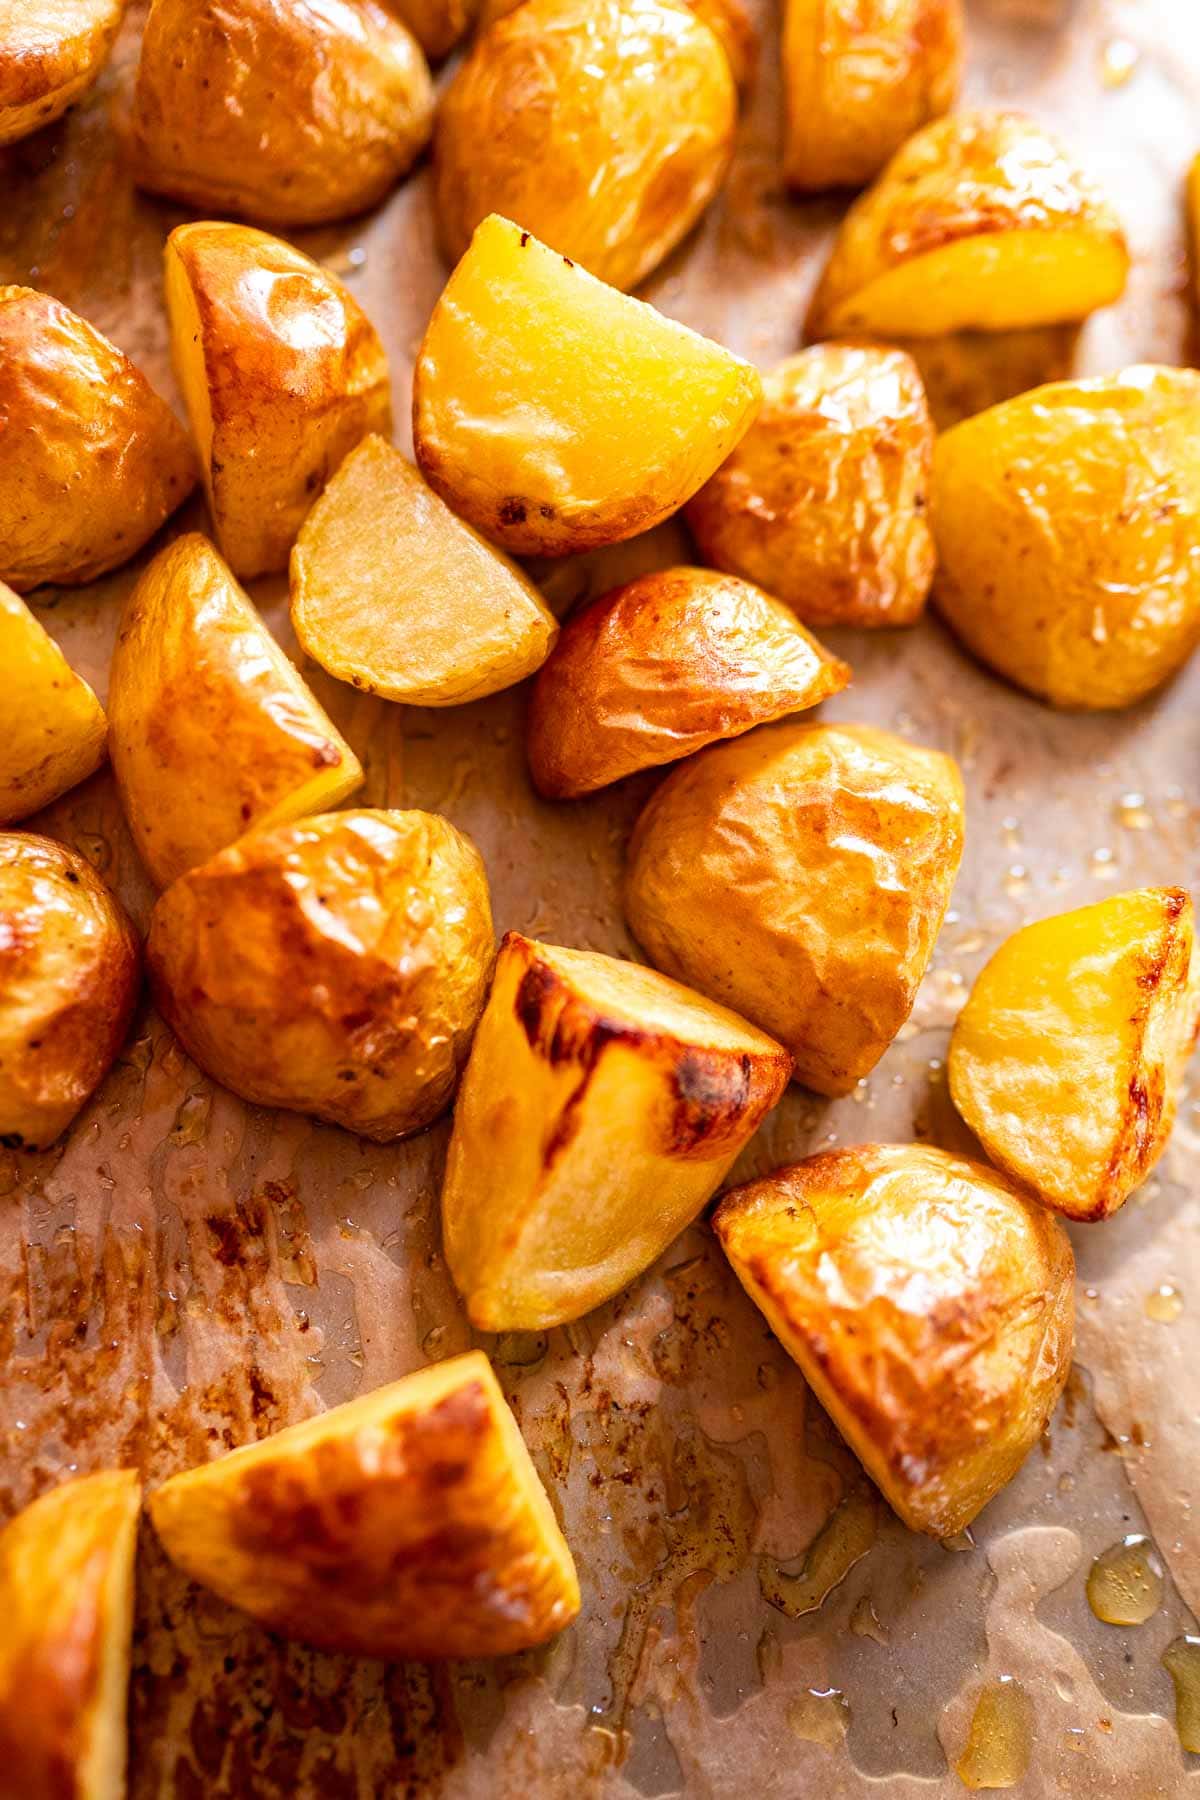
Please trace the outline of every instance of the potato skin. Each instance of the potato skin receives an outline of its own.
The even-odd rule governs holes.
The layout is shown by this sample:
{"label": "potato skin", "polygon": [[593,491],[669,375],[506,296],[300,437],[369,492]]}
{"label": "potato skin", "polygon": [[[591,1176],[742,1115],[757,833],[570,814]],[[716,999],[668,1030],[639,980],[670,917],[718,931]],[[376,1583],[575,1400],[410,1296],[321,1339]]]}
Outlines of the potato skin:
{"label": "potato skin", "polygon": [[189,1053],[207,1073],[249,1101],[309,1113],[380,1142],[411,1134],[438,1117],[452,1097],[483,1000],[494,939],[484,864],[470,840],[436,814],[361,809],[334,813],[252,833],[175,882],[159,899],[152,917],[146,953],[156,1004]]}
{"label": "potato skin", "polygon": [[122,907],[88,862],[55,841],[30,833],[0,832],[0,1144],[11,1149],[41,1150],[55,1141],[94,1092],[115,1059],[127,1034],[139,991],[141,959],[137,935]]}
{"label": "potato skin", "polygon": [[707,749],[675,770],[652,797],[636,823],[628,851],[623,903],[630,928],[654,965],[741,1012],[792,1051],[797,1081],[823,1094],[845,1094],[870,1072],[907,1018],[943,918],[963,849],[962,781],[953,759],[871,727],[786,723]]}
{"label": "potato skin", "polygon": [[39,0],[36,7],[19,4],[5,8],[0,47],[0,146],[14,142],[58,119],[96,80],[109,56],[121,19],[124,0]]}
{"label": "potato skin", "polygon": [[890,338],[892,347],[907,352],[918,368],[935,429],[942,433],[964,420],[1027,391],[1071,376],[1082,328],[1078,322],[1019,330],[957,332],[934,338]]}
{"label": "potato skin", "polygon": [[0,578],[20,594],[49,582],[72,585],[88,582],[132,557],[191,492],[197,477],[195,458],[183,427],[137,368],[90,324],[49,296],[27,287],[0,286],[0,415],[5,447],[0,467]]}
{"label": "potato skin", "polygon": [[851,670],[812,638],[781,603],[749,583],[706,570],[682,567],[647,574],[600,596],[571,618],[533,685],[527,720],[527,749],[534,786],[547,798],[576,798],[643,768],[678,759],[712,742],[815,705],[846,686]]}
{"label": "potato skin", "polygon": [[893,1509],[911,1529],[944,1538],[961,1531],[1016,1472],[1044,1428],[1069,1374],[1074,1339],[1073,1254],[1062,1226],[1005,1178],[985,1166],[931,1147],[866,1145],[819,1155],[728,1193],[714,1216],[714,1228],[736,1272]]}
{"label": "potato skin", "polygon": [[935,437],[920,377],[911,358],[894,349],[824,343],[790,357],[763,378],[763,403],[757,419],[727,460],[686,506],[686,519],[706,562],[766,587],[809,625],[891,626],[911,624],[922,614],[933,575],[934,547],[926,512]]}
{"label": "potato skin", "polygon": [[431,61],[438,61],[448,55],[474,25],[480,10],[479,0],[384,0],[387,10],[409,30]]}
{"label": "potato skin", "polygon": [[94,772],[105,759],[107,728],[105,714],[90,686],[73,670],[60,649],[20,597],[0,581],[0,666],[11,682],[5,697],[4,733],[0,741],[0,826],[32,815]]}

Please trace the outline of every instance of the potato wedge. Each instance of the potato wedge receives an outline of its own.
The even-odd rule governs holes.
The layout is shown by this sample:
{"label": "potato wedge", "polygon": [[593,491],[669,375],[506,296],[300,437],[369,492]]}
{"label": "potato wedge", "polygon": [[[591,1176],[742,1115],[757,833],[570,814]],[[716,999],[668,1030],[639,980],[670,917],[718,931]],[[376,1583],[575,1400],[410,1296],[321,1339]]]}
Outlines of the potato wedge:
{"label": "potato wedge", "polygon": [[43,1150],[58,1138],[99,1085],[125,1041],[140,987],[141,956],[138,938],[122,906],[87,861],[55,841],[29,832],[0,832],[0,1145],[10,1149]]}
{"label": "potato wedge", "polygon": [[191,1056],[207,1073],[249,1101],[309,1113],[380,1142],[411,1134],[431,1122],[450,1102],[482,1006],[494,940],[483,860],[469,839],[437,814],[360,809],[253,832],[178,880],[157,900],[146,950],[156,1004]]}
{"label": "potato wedge", "polygon": [[962,71],[964,25],[961,0],[785,0],[782,59],[785,109],[784,177],[791,187],[808,191],[866,184],[919,128],[946,113],[954,101]]}
{"label": "potato wedge", "polygon": [[1074,1257],[1063,1227],[1004,1177],[975,1162],[922,1145],[866,1145],[819,1155],[728,1193],[714,1215],[715,1231],[739,1278],[888,1503],[910,1529],[946,1539],[963,1530],[1017,1471],[1048,1421],[1069,1374],[1074,1342]]}
{"label": "potato wedge", "polygon": [[501,944],[492,985],[456,1105],[442,1193],[442,1223],[446,1261],[474,1325],[482,1330],[534,1330],[572,1320],[605,1301],[643,1271],[696,1216],[788,1083],[792,1062],[784,1049],[736,1015],[648,969],[601,954],[541,944],[510,931]]}
{"label": "potato wedge", "polygon": [[706,562],[766,587],[809,625],[891,626],[914,623],[924,608],[933,575],[934,547],[926,512],[935,437],[916,364],[905,354],[891,349],[826,344],[789,357],[763,378],[763,405],[757,419],[732,454],[687,505],[686,519]]}
{"label": "potato wedge", "polygon": [[18,1800],[123,1800],[127,1757],[126,1699],[130,1675],[134,1604],[134,1565],[142,1487],[135,1471],[123,1468],[65,1481],[27,1506],[0,1531],[0,1598],[5,1624],[0,1640],[0,1763],[5,1793]]}
{"label": "potato wedge", "polygon": [[153,0],[144,35],[133,102],[132,159],[138,185],[192,206],[284,227],[310,225],[344,218],[376,205],[405,174],[428,140],[432,127],[433,89],[422,49],[403,23],[376,0],[293,0],[285,7],[272,0]]}
{"label": "potato wedge", "polygon": [[413,705],[449,706],[480,698],[520,681],[540,667],[558,634],[558,624],[525,572],[455,515],[404,456],[378,436],[370,436],[350,453],[309,515],[292,550],[290,583],[292,622],[302,648],[333,675],[366,692]]}
{"label": "potato wedge", "polygon": [[962,423],[939,438],[934,463],[932,518],[939,561],[933,596],[938,610],[970,650],[999,674],[1059,708],[1101,710],[1131,706],[1176,673],[1200,640],[1200,372],[1144,365],[1110,376],[1045,386]]}
{"label": "potato wedge", "polygon": [[0,417],[4,422],[4,454],[0,461],[0,578],[20,594],[46,583],[73,585],[87,582],[131,559],[189,494],[197,481],[196,461],[183,426],[134,365],[91,325],[48,295],[17,285],[0,287]]}
{"label": "potato wedge", "polygon": [[862,332],[883,336],[934,337],[954,331],[1026,329],[1080,319],[1121,297],[1130,260],[1121,225],[1111,208],[1057,138],[1022,113],[961,111],[925,127],[898,150],[873,187],[858,199],[845,216],[813,301],[806,330],[812,339]]}
{"label": "potato wedge", "polygon": [[736,356],[603,283],[507,220],[494,215],[481,224],[435,307],[414,374],[413,430],[418,463],[434,490],[483,533],[517,554],[559,555],[622,540],[649,529],[682,505],[724,459],[752,422],[762,391],[757,371]]}
{"label": "potato wedge", "polygon": [[604,594],[572,617],[533,687],[527,719],[527,749],[533,784],[548,798],[575,798],[642,769],[677,760],[719,739],[736,736],[758,724],[813,707],[848,684],[851,669],[824,649],[781,603],[750,583],[706,570],[682,567],[647,574]]}
{"label": "potato wedge", "polygon": [[430,61],[440,61],[455,47],[475,24],[480,8],[480,0],[384,0],[385,8],[402,22],[416,39]]}
{"label": "potato wedge", "polygon": [[96,80],[109,57],[122,16],[124,0],[54,0],[52,5],[31,6],[24,0],[9,0],[0,6],[0,145],[7,145],[57,120]]}
{"label": "potato wedge", "polygon": [[951,333],[937,338],[892,338],[892,347],[906,352],[917,365],[935,429],[939,432],[1034,387],[1071,377],[1083,325],[1074,322],[1019,331]]}
{"label": "potato wedge", "polygon": [[105,759],[107,727],[104,711],[88,683],[73,670],[57,644],[18,595],[0,581],[0,668],[5,676],[4,734],[0,744],[0,826],[32,815],[94,772]]}
{"label": "potato wedge", "polygon": [[363,782],[362,767],[206,538],[193,532],[169,544],[148,566],[126,603],[113,652],[109,688],[110,752],[119,795],[138,853],[156,887],[165,887],[255,827],[268,827],[336,807]]}
{"label": "potato wedge", "polygon": [[165,271],[173,359],[200,454],[203,478],[218,544],[235,574],[245,579],[286,567],[291,546],[312,505],[349,450],[370,433],[391,431],[390,384],[387,359],[377,332],[342,283],[287,243],[246,226],[200,221],[175,228],[167,241]]}
{"label": "potato wedge", "polygon": [[323,1647],[369,1656],[423,1660],[508,1654],[540,1644],[564,1628],[580,1609],[574,1561],[487,1357],[476,1351],[439,1363],[166,1481],[149,1499],[149,1513],[168,1554],[186,1573],[277,1632]]}
{"label": "potato wedge", "polygon": [[951,1036],[949,1086],[956,1107],[997,1165],[1034,1192],[1044,1204],[1074,1219],[1100,1220],[1118,1209],[1160,1158],[1174,1121],[1180,1078],[1194,1046],[1200,1014],[1200,965],[1195,966],[1192,899],[1180,888],[1137,890],[1028,925],[1006,940],[979,975]]}
{"label": "potato wedge", "polygon": [[654,965],[736,1009],[785,1045],[794,1057],[796,1079],[821,1094],[846,1094],[873,1068],[907,1018],[941,924],[963,849],[963,796],[960,772],[951,758],[872,727],[786,723],[707,749],[675,770],[657,790],[637,821],[629,847],[624,898],[629,926]]}

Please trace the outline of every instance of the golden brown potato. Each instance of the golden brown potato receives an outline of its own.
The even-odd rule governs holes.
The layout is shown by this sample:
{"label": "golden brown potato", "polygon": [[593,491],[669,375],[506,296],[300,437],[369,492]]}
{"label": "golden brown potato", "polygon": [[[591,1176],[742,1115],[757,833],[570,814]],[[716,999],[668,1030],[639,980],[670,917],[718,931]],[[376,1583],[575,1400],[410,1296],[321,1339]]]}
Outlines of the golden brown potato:
{"label": "golden brown potato", "polygon": [[427,57],[435,61],[442,59],[454,48],[472,27],[479,12],[479,0],[384,0],[385,8],[401,21],[417,40]]}
{"label": "golden brown potato", "polygon": [[0,578],[21,594],[44,583],[77,584],[89,581],[133,557],[188,495],[196,481],[195,458],[182,425],[133,364],[92,326],[48,295],[20,286],[0,287],[0,415],[4,428],[4,452],[0,462]]}
{"label": "golden brown potato", "polygon": [[13,0],[0,0],[0,145],[10,144],[59,118],[92,85],[107,62],[122,15],[123,0]]}
{"label": "golden brown potato", "polygon": [[755,725],[808,709],[847,686],[851,669],[820,646],[781,603],[747,582],[701,569],[676,568],[647,574],[601,596],[572,617],[533,687],[527,722],[527,751],[534,784],[548,798],[577,798],[640,769],[679,759],[718,739],[739,735]]}
{"label": "golden brown potato", "polygon": [[1022,113],[965,110],[926,127],[899,149],[873,187],[857,200],[844,219],[809,313],[808,336],[815,338],[859,333],[931,337],[959,331],[1024,329],[1076,320],[1116,300],[1123,291],[1130,261],[1121,226],[1110,206],[1055,137]]}
{"label": "golden brown potato", "polygon": [[64,1482],[23,1509],[0,1533],[0,1600],[5,1624],[0,1643],[0,1784],[11,1800],[123,1800],[127,1754],[126,1701],[130,1673],[134,1602],[134,1564],[142,1488],[135,1470],[110,1470]]}
{"label": "golden brown potato", "polygon": [[134,97],[132,151],[138,185],[194,206],[283,226],[309,225],[346,217],[377,204],[408,170],[430,136],[434,93],[424,55],[407,27],[375,0],[210,0],[153,0],[144,35]]}
{"label": "golden brown potato", "polygon": [[959,770],[951,758],[868,726],[790,724],[773,726],[702,752],[673,772],[652,797],[633,830],[626,873],[625,910],[631,929],[655,965],[735,1008],[787,1046],[795,1058],[797,1080],[823,1094],[846,1094],[872,1069],[907,1018],[937,935],[962,855],[963,797]]}
{"label": "golden brown potato", "polygon": [[437,1118],[451,1099],[483,1001],[494,941],[484,863],[470,840],[437,814],[362,809],[339,812],[254,832],[182,877],[158,899],[146,951],[157,1005],[189,1053],[206,1072],[249,1101],[306,1112],[380,1142],[408,1135]]}
{"label": "golden brown potato", "polygon": [[140,950],[135,932],[119,902],[85,860],[55,841],[32,833],[0,833],[0,1144],[8,1148],[33,1150],[47,1147],[63,1132],[100,1083],[125,1040],[140,986]]}
{"label": "golden brown potato", "polygon": [[1186,221],[1192,286],[1193,307],[1200,309],[1200,152],[1189,166],[1185,190]]}
{"label": "golden brown potato", "polygon": [[961,78],[963,43],[962,0],[786,0],[782,50],[786,125],[783,173],[789,185],[804,190],[861,185],[871,179],[918,128],[949,111]]}
{"label": "golden brown potato", "polygon": [[132,837],[151,878],[161,889],[253,828],[271,826],[335,807],[362,783],[362,766],[271,635],[250,601],[205,538],[190,533],[164,548],[145,571],[126,603],[113,653],[108,697],[113,771]]}
{"label": "golden brown potato", "polygon": [[[753,82],[759,50],[758,32],[740,0],[678,0],[714,31],[725,49],[737,87],[744,90]],[[501,19],[508,17],[524,0],[483,0],[478,16],[478,29],[482,32]]]}
{"label": "golden brown potato", "polygon": [[937,441],[932,492],[932,519],[939,560],[933,596],[939,611],[971,651],[1003,676],[1058,707],[1097,710],[1127,707],[1175,674],[1200,639],[1200,372],[1147,365],[1112,375],[1044,387],[961,423]]}
{"label": "golden brown potato", "polygon": [[430,1659],[508,1654],[540,1644],[566,1626],[579,1610],[579,1588],[572,1557],[487,1357],[476,1351],[439,1363],[165,1482],[149,1500],[150,1516],[168,1554],[185,1572],[277,1632],[328,1648],[377,1657]]}
{"label": "golden brown potato", "polygon": [[728,1193],[715,1214],[715,1230],[740,1280],[889,1504],[909,1527],[944,1539],[962,1531],[1019,1468],[1049,1419],[1069,1373],[1074,1338],[1073,1251],[1059,1223],[992,1169],[931,1147],[866,1145],[816,1156]]}
{"label": "golden brown potato", "polygon": [[286,567],[294,538],[315,500],[348,451],[369,433],[391,431],[390,386],[387,359],[379,336],[344,285],[283,241],[247,227],[203,221],[177,227],[167,241],[165,272],[174,364],[200,452],[202,472],[218,544],[234,572],[244,579]]}
{"label": "golden brown potato", "polygon": [[477,699],[519,682],[541,665],[558,634],[558,624],[524,571],[452,513],[406,458],[378,436],[371,436],[350,453],[309,516],[292,551],[290,587],[292,623],[303,649],[332,674],[366,692],[413,705],[449,706]]}
{"label": "golden brown potato", "polygon": [[622,540],[649,529],[682,505],[724,459],[752,422],[762,389],[757,371],[731,353],[601,282],[509,221],[493,215],[482,223],[436,305],[424,338],[414,376],[413,427],[418,463],[429,482],[455,510],[488,536],[515,553],[559,555]]}
{"label": "golden brown potato", "polygon": [[934,437],[921,379],[910,357],[892,349],[822,344],[788,358],[763,378],[763,404],[758,418],[732,454],[688,504],[686,518],[705,560],[767,588],[809,625],[886,626],[912,624],[922,613],[933,575],[934,549],[926,513]]}
{"label": "golden brown potato", "polygon": [[1193,968],[1193,907],[1183,889],[1138,890],[1031,924],[1008,938],[983,969],[954,1028],[949,1055],[950,1088],[955,1104],[994,1162],[1053,1208],[1075,1219],[1099,1219],[1117,1210],[1160,1157],[1174,1122],[1180,1078],[1194,1046],[1200,1005],[1200,967]]}
{"label": "golden brown potato", "polygon": [[892,338],[891,345],[911,356],[919,372],[935,429],[943,432],[963,420],[1037,386],[1068,378],[1072,374],[1082,326],[1077,322],[1018,331],[950,333],[938,338]]}
{"label": "golden brown potato", "polygon": [[594,953],[539,944],[509,932],[499,951],[494,980],[457,1101],[441,1199],[446,1261],[474,1325],[483,1330],[539,1329],[573,1319],[605,1301],[643,1271],[695,1217],[787,1085],[792,1064],[786,1050],[735,1015],[641,965]]}
{"label": "golden brown potato", "polygon": [[106,716],[90,686],[71,668],[60,648],[17,594],[0,581],[0,665],[5,687],[2,737],[0,741],[0,826],[30,816],[94,772],[103,762],[106,751]]}

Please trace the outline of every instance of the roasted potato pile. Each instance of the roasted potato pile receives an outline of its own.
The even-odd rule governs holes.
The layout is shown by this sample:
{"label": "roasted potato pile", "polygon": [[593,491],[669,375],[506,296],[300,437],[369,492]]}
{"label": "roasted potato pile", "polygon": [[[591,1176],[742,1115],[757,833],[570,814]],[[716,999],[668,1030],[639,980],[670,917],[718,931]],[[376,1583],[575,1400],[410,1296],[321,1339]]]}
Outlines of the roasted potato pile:
{"label": "roasted potato pile", "polygon": [[29,5],[26,0],[10,0],[0,7],[0,146],[11,143],[58,119],[95,81],[108,59],[121,20],[124,0],[53,0],[48,4]]}
{"label": "roasted potato pile", "polygon": [[19,596],[0,581],[0,668],[5,680],[3,734],[0,740],[0,826],[32,815],[94,772],[105,759],[107,726],[104,711],[88,683],[72,670],[61,650]]}

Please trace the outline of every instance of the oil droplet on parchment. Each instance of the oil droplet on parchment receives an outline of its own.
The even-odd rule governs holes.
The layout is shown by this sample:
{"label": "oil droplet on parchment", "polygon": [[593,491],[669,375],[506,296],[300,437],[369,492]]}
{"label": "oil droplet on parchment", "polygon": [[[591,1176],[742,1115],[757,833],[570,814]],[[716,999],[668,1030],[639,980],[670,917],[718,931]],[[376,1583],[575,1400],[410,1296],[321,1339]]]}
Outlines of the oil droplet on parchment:
{"label": "oil droplet on parchment", "polygon": [[1187,1634],[1175,1638],[1163,1653],[1162,1662],[1172,1679],[1175,1688],[1177,1733],[1181,1747],[1191,1753],[1200,1753],[1200,1637]]}
{"label": "oil droplet on parchment", "polygon": [[1113,810],[1116,823],[1126,830],[1137,831],[1146,831],[1153,827],[1153,818],[1147,807],[1145,796],[1141,792],[1131,791],[1122,795]]}
{"label": "oil droplet on parchment", "polygon": [[983,1686],[978,1697],[963,1753],[954,1768],[967,1789],[1008,1789],[1021,1781],[1028,1769],[1031,1757],[1033,1714],[1029,1698],[1020,1682],[1008,1675]]}
{"label": "oil droplet on parchment", "polygon": [[1153,1616],[1161,1604],[1163,1596],[1163,1577],[1162,1568],[1150,1539],[1140,1534],[1131,1534],[1106,1550],[1094,1560],[1087,1579],[1087,1598],[1093,1614],[1103,1622],[1115,1625],[1141,1625]]}
{"label": "oil droplet on parchment", "polygon": [[850,1721],[850,1710],[844,1695],[839,1689],[807,1689],[789,1702],[786,1715],[789,1727],[798,1738],[835,1749],[845,1738]]}
{"label": "oil droplet on parchment", "polygon": [[1125,38],[1117,37],[1105,43],[1100,52],[1099,75],[1102,86],[1110,90],[1125,86],[1134,74],[1140,60],[1140,52],[1136,44]]}
{"label": "oil droplet on parchment", "polygon": [[770,1558],[760,1560],[759,1583],[764,1600],[793,1620],[819,1609],[830,1594],[874,1544],[877,1530],[877,1509],[874,1499],[852,1495],[840,1503],[812,1542],[799,1572],[789,1573]]}
{"label": "oil droplet on parchment", "polygon": [[1184,1303],[1182,1293],[1170,1282],[1163,1282],[1146,1298],[1144,1310],[1146,1315],[1157,1322],[1171,1324],[1181,1315]]}

